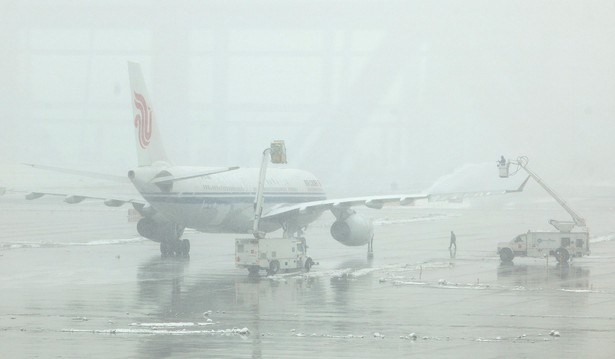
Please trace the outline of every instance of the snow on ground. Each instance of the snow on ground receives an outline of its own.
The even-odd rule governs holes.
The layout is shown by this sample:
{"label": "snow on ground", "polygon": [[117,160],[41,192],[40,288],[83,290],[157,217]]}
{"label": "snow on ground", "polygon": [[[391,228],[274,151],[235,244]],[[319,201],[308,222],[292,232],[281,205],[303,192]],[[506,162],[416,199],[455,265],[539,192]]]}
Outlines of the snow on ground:
{"label": "snow on ground", "polygon": [[129,244],[149,241],[142,237],[133,237],[135,238],[116,239],[96,240],[82,243],[76,242],[64,243],[40,241],[41,242],[4,242],[0,243],[0,250],[28,248],[54,248],[61,247],[84,246],[94,246],[117,245]]}
{"label": "snow on ground", "polygon": [[147,335],[196,335],[200,334],[213,335],[233,335],[248,336],[251,331],[247,328],[236,328],[212,330],[188,330],[182,327],[170,329],[163,329],[155,327],[151,328],[145,328],[141,329],[125,328],[103,329],[63,329],[62,332],[79,333],[110,334],[124,334]]}
{"label": "snow on ground", "polygon": [[594,243],[610,241],[614,241],[615,239],[615,234],[610,234],[606,235],[597,237],[590,238],[590,243]]}

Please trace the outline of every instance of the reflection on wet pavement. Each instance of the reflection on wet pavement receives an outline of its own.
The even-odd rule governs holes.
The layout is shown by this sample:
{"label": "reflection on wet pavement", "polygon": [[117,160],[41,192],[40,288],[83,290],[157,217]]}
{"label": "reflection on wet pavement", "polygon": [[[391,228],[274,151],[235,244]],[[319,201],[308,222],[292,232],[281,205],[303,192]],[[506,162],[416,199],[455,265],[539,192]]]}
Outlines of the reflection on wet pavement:
{"label": "reflection on wet pavement", "polygon": [[[592,257],[577,259],[569,266],[559,266],[540,259],[520,258],[513,264],[501,264],[495,252],[497,237],[485,248],[485,238],[491,238],[490,228],[479,225],[486,213],[464,209],[429,215],[430,221],[403,223],[404,210],[390,209],[379,228],[375,259],[368,260],[364,251],[343,248],[330,239],[325,226],[311,229],[310,253],[321,263],[308,273],[281,273],[275,276],[251,276],[233,266],[232,236],[213,236],[189,233],[193,242],[191,259],[159,258],[154,243],[131,239],[131,227],[113,229],[113,236],[97,237],[81,231],[46,244],[44,237],[33,240],[37,230],[31,228],[26,241],[15,237],[0,239],[1,300],[0,305],[0,340],[11,357],[131,357],[154,358],[221,357],[284,358],[317,355],[321,358],[418,356],[423,357],[454,357],[465,355],[496,358],[511,352],[520,357],[609,357],[615,350],[611,335],[615,297],[615,242],[606,240],[594,243]],[[449,228],[455,228],[459,249],[453,258],[447,249]],[[508,226],[506,219],[497,224],[497,215],[489,212],[499,229]],[[90,228],[107,226],[99,217]],[[44,234],[42,223],[37,231]]]}

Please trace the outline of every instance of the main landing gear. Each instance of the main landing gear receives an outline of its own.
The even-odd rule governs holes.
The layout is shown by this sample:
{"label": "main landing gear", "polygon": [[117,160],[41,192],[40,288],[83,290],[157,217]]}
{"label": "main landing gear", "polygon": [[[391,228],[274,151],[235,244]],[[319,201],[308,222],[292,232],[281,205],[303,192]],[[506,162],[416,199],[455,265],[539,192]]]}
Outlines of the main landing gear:
{"label": "main landing gear", "polygon": [[171,257],[176,257],[189,258],[190,248],[190,241],[187,239],[176,239],[174,240],[168,240],[160,242],[160,249],[162,258]]}

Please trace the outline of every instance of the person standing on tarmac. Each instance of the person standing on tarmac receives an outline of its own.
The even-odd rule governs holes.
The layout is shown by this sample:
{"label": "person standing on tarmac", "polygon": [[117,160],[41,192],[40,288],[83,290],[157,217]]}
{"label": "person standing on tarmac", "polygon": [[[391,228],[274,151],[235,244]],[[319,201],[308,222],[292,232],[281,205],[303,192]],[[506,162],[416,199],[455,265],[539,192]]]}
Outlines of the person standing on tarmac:
{"label": "person standing on tarmac", "polygon": [[453,245],[455,248],[455,252],[457,248],[456,243],[456,236],[452,230],[451,232],[450,239],[449,250],[452,249]]}

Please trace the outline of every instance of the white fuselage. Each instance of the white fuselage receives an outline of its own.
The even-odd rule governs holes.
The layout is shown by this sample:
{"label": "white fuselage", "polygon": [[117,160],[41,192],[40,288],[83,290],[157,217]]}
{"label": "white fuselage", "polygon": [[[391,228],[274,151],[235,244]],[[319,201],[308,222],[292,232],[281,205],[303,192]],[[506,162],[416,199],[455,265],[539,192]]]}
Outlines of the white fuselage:
{"label": "white fuselage", "polygon": [[[232,171],[187,179],[161,185],[150,183],[153,178],[170,175],[177,177],[209,172],[213,168],[168,166],[164,165],[140,167],[131,171],[134,175],[131,179],[136,188],[151,206],[170,220],[184,227],[196,229],[203,232],[224,233],[251,233],[254,216],[254,203],[258,182],[259,168],[243,168]],[[319,180],[313,175],[306,171],[291,169],[279,169],[273,168],[268,170],[265,184],[264,197],[265,215],[268,209],[300,203],[327,199]],[[318,218],[322,212],[312,212],[293,217],[291,225],[301,228]],[[283,224],[279,221],[269,221],[265,219],[261,223],[260,229],[269,232],[279,229]]]}

